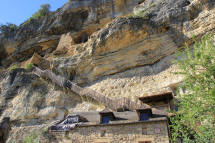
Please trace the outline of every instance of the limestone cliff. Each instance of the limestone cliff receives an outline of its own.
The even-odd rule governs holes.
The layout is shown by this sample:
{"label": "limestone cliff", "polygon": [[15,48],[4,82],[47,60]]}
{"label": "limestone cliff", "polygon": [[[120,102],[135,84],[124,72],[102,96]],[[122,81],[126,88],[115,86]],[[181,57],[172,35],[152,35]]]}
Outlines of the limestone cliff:
{"label": "limestone cliff", "polygon": [[[101,103],[89,98],[82,98],[79,95],[58,86],[53,83],[48,79],[40,78],[31,71],[21,68],[10,70],[14,64],[25,68],[25,64],[31,62],[42,68],[49,68],[55,73],[75,83],[80,86],[90,88],[112,99],[120,97],[125,97],[134,100],[139,97],[154,91],[159,91],[166,88],[170,88],[174,91],[177,84],[183,81],[183,77],[173,74],[178,68],[171,62],[181,57],[175,57],[174,54],[177,50],[184,48],[185,41],[192,46],[192,38],[194,35],[198,38],[209,32],[214,33],[215,29],[215,0],[71,0],[61,8],[44,18],[20,25],[15,32],[5,35],[0,35],[0,79],[1,83],[0,90],[0,111],[1,118],[10,117],[12,128],[8,141],[22,141],[28,130],[37,132],[43,128],[47,128],[53,121],[63,119],[66,115],[76,111],[90,111],[95,110],[99,111],[105,108]],[[60,142],[51,133],[45,131],[39,136],[46,142]]]}

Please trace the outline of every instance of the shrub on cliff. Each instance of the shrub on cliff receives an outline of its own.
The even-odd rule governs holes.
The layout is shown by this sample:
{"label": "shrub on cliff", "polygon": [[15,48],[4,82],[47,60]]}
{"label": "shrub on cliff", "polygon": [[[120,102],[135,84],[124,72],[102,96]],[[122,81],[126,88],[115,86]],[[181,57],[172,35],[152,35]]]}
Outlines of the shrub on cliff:
{"label": "shrub on cliff", "polygon": [[8,23],[4,25],[0,25],[0,33],[4,34],[6,36],[13,32],[17,29],[17,25],[9,23]]}
{"label": "shrub on cliff", "polygon": [[10,72],[14,71],[16,69],[20,67],[16,64],[15,64],[11,66],[10,65],[9,70]]}
{"label": "shrub on cliff", "polygon": [[24,24],[28,23],[33,19],[38,19],[49,15],[50,13],[50,5],[48,4],[45,4],[41,5],[39,10],[30,17]]}
{"label": "shrub on cliff", "polygon": [[31,71],[32,70],[34,65],[32,64],[34,63],[28,63],[30,64],[26,64],[26,70]]}
{"label": "shrub on cliff", "polygon": [[33,19],[36,19],[49,15],[50,11],[50,5],[49,4],[45,4],[40,6],[42,7],[34,14],[32,16]]}
{"label": "shrub on cliff", "polygon": [[172,138],[175,142],[178,138],[182,139],[184,143],[215,143],[215,44],[213,40],[213,35],[207,35],[202,38],[200,42],[195,42],[193,49],[186,48],[182,54],[186,57],[178,62],[177,63],[181,70],[178,74],[184,75],[185,79],[183,84],[179,89],[186,89],[186,93],[179,93],[179,105],[178,103],[179,108],[177,113],[175,117],[171,118],[172,126],[171,125],[172,131]]}

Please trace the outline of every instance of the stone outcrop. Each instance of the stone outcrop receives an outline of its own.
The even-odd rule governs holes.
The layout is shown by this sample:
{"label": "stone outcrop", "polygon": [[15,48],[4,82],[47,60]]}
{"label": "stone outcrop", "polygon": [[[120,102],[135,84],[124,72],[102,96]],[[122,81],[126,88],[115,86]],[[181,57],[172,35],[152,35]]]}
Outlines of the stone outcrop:
{"label": "stone outcrop", "polygon": [[[200,4],[196,0],[189,3],[185,0],[181,1],[158,1],[154,2],[149,0],[144,2],[143,7],[150,7],[148,11],[149,15],[143,14],[143,18],[122,18],[115,20],[95,34],[91,36],[87,43],[80,47],[75,47],[73,54],[67,57],[54,58],[53,63],[53,67],[61,73],[65,75],[72,75],[76,82],[81,83],[91,82],[106,75],[111,75],[134,67],[147,65],[151,65],[167,56],[172,54],[183,46],[185,42],[191,43],[192,35],[200,36],[207,32],[214,31],[214,1],[205,1]],[[205,17],[209,19],[201,22]],[[170,10],[170,7],[174,7],[174,10]],[[166,15],[161,15],[162,13],[166,13]],[[153,8],[149,6],[153,4]],[[193,10],[197,7],[197,11]]]}
{"label": "stone outcrop", "polygon": [[[131,12],[134,7],[138,4],[139,0],[130,1],[126,0],[123,1],[119,0],[90,0],[78,1],[79,0],[66,3],[63,7],[52,13],[48,16],[38,20],[31,20],[30,22],[21,24],[15,32],[9,37],[0,37],[4,43],[0,48],[5,51],[0,51],[0,53],[5,53],[10,56],[2,61],[4,66],[8,66],[15,61],[23,61],[29,58],[36,52],[41,55],[43,55],[56,49],[61,34],[66,33],[70,31],[73,35],[75,43],[85,42],[90,35],[97,30],[102,27],[109,22],[115,17]],[[85,33],[87,37],[83,41],[82,38],[83,33]]]}
{"label": "stone outcrop", "polygon": [[0,142],[2,143],[6,143],[7,139],[9,135],[10,129],[11,131],[10,122],[10,118],[9,117],[5,117],[0,124]]}
{"label": "stone outcrop", "polygon": [[43,80],[34,74],[23,69],[16,69],[11,72],[2,80],[1,84],[2,90],[0,99],[1,111],[1,118],[9,117],[15,126],[35,125],[50,122],[54,120],[60,120],[64,118],[68,113],[72,113],[74,111],[101,110],[105,107],[96,102],[92,103],[88,101],[91,99],[80,98],[77,94],[66,91],[60,88],[49,83],[49,81]]}
{"label": "stone outcrop", "polygon": [[39,55],[36,53],[35,52],[31,59],[26,62],[26,64],[32,64],[41,68],[42,69],[49,69],[50,67],[50,62],[47,60],[43,58]]}

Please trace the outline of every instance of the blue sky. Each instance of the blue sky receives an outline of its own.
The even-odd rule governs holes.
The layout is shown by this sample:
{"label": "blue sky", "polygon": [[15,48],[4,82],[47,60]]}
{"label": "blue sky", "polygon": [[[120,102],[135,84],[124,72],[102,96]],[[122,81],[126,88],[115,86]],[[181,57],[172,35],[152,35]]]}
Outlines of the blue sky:
{"label": "blue sky", "polygon": [[34,13],[40,8],[40,5],[45,4],[47,3],[51,5],[51,11],[53,11],[57,9],[67,2],[69,0],[0,0],[0,24],[6,24],[7,22],[16,24],[18,25],[22,23],[30,17]]}

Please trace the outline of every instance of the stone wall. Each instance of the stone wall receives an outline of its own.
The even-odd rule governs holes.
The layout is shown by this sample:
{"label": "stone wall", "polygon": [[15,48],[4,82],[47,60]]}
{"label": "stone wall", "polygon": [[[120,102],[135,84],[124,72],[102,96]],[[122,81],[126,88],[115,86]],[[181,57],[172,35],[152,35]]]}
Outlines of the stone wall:
{"label": "stone wall", "polygon": [[70,132],[64,133],[56,133],[57,137],[63,143],[71,142],[74,143],[102,143],[100,142],[109,143],[137,143],[140,141],[151,141],[151,143],[169,143],[168,130],[166,121],[155,121],[153,122],[142,122],[126,124],[116,125],[101,125],[93,126],[79,127],[74,130]]}

